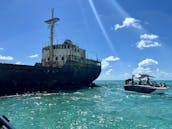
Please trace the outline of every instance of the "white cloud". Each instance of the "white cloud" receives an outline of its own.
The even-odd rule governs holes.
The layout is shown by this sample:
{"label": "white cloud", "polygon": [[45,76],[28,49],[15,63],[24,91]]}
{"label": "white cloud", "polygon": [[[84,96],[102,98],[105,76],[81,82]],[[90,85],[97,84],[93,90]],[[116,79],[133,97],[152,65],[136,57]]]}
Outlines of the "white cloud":
{"label": "white cloud", "polygon": [[102,68],[103,69],[104,69],[109,66],[109,62],[108,62],[104,60],[101,62],[102,66],[101,64]]}
{"label": "white cloud", "polygon": [[141,36],[140,34],[140,39],[148,39],[151,40],[156,39],[160,36],[153,34],[142,34]]}
{"label": "white cloud", "polygon": [[133,72],[133,74],[136,74],[134,75],[139,74],[147,74],[151,75],[155,77],[155,79],[164,80],[169,80],[167,79],[171,80],[172,76],[172,73],[167,72],[163,71],[158,68],[152,69],[154,68],[148,67],[140,67],[136,68]]}
{"label": "white cloud", "polygon": [[14,64],[20,65],[23,65],[23,63],[19,61]]}
{"label": "white cloud", "polygon": [[133,73],[134,75],[139,74],[151,74],[152,72],[151,68],[147,67],[137,67],[137,68],[133,70]]}
{"label": "white cloud", "polygon": [[104,59],[107,61],[118,61],[119,59],[119,57],[110,56]]}
{"label": "white cloud", "polygon": [[4,50],[4,48],[0,48],[0,50]]}
{"label": "white cloud", "polygon": [[129,17],[125,18],[125,19],[122,24],[123,25],[118,24],[114,25],[115,30],[116,30],[127,27],[133,27],[139,29],[143,28],[142,27],[140,24],[140,21],[134,18]]}
{"label": "white cloud", "polygon": [[112,69],[108,69],[105,73],[106,77],[107,75],[108,77],[113,70]]}
{"label": "white cloud", "polygon": [[141,49],[153,47],[160,47],[161,45],[159,42],[155,41],[153,41],[159,37],[160,36],[153,34],[142,34],[144,35],[140,35],[140,39],[142,39],[140,41],[136,43],[137,48]]}
{"label": "white cloud", "polygon": [[29,56],[29,58],[36,58],[40,55],[37,54],[36,54]]}
{"label": "white cloud", "polygon": [[10,56],[6,56],[0,55],[0,60],[13,60],[14,58]]}
{"label": "white cloud", "polygon": [[154,65],[158,65],[158,61],[148,58],[138,63],[138,66],[141,67],[150,66]]}
{"label": "white cloud", "polygon": [[164,70],[160,70],[157,66],[158,66],[158,61],[151,59],[146,59],[138,63],[138,67],[134,69],[132,73],[136,75],[139,74],[147,74],[152,75],[157,79],[161,80],[170,79],[172,78],[172,73],[163,71]]}
{"label": "white cloud", "polygon": [[162,80],[170,79],[170,81],[172,77],[172,73],[168,73],[159,69],[158,67],[155,72],[156,77],[161,80]]}
{"label": "white cloud", "polygon": [[159,47],[162,45],[158,42],[156,42],[149,40],[143,40],[139,41],[136,45],[137,45],[137,48],[141,49],[153,47]]}
{"label": "white cloud", "polygon": [[138,67],[137,68],[133,70],[133,74],[152,74],[153,69],[154,71],[154,66],[158,65],[158,61],[148,58],[138,63]]}
{"label": "white cloud", "polygon": [[120,60],[120,58],[118,57],[110,56],[102,60],[101,65],[102,63],[102,69],[103,69],[107,68],[110,64],[110,62],[114,62]]}

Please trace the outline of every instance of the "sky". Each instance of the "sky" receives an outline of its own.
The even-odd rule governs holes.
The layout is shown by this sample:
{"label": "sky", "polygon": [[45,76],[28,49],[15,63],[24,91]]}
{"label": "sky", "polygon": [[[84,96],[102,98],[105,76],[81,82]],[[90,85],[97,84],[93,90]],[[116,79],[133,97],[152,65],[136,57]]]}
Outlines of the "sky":
{"label": "sky", "polygon": [[49,37],[49,27],[43,22],[51,17],[50,12],[53,7],[55,10],[55,16],[59,17],[60,21],[56,25],[54,43],[63,43],[64,39],[69,39],[82,48],[86,49],[88,58],[92,58],[94,59],[98,58],[101,60],[102,68],[102,72],[98,79],[103,80],[123,80],[129,78],[133,74],[145,73],[152,75],[161,80],[172,80],[172,61],[170,57],[172,54],[172,9],[170,6],[172,2],[171,0],[104,0],[0,0],[0,63],[7,63],[33,65],[37,62],[41,62],[41,48],[48,45]]}

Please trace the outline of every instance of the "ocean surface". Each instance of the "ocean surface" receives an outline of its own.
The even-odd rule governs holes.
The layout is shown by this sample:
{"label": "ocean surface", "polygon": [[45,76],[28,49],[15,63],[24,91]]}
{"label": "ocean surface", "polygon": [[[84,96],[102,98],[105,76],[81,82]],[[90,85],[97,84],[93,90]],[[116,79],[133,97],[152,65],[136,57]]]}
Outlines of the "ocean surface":
{"label": "ocean surface", "polygon": [[171,88],[163,95],[158,95],[144,94],[129,92],[124,91],[123,86],[123,81],[96,81],[95,83],[101,87],[82,89],[74,91],[54,93],[50,94],[42,94],[28,95],[5,97],[0,97],[0,114],[3,114],[8,117],[13,125],[17,129],[172,129],[172,81],[165,81]]}

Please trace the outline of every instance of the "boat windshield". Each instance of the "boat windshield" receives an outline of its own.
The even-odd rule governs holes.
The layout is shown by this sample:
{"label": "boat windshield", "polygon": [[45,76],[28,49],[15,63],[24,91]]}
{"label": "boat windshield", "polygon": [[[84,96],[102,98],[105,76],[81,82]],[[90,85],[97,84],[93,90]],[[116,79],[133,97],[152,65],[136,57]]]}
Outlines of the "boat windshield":
{"label": "boat windshield", "polygon": [[156,81],[151,81],[151,85],[155,86],[158,85]]}

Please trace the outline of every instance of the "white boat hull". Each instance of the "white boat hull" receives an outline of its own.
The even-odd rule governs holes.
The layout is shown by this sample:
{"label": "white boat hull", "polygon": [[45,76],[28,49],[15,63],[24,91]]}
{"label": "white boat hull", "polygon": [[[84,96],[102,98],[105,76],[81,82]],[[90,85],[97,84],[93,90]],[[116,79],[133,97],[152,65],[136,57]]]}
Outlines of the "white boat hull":
{"label": "white boat hull", "polygon": [[168,89],[168,87],[157,87],[155,91],[151,93],[160,94],[164,94]]}

